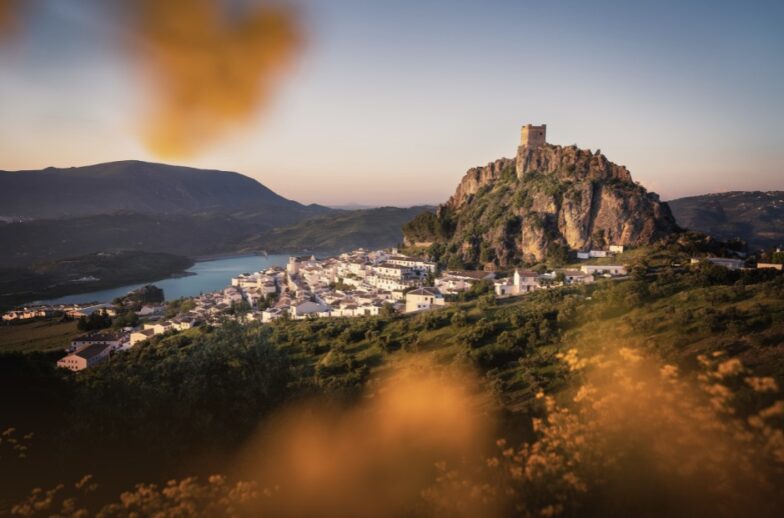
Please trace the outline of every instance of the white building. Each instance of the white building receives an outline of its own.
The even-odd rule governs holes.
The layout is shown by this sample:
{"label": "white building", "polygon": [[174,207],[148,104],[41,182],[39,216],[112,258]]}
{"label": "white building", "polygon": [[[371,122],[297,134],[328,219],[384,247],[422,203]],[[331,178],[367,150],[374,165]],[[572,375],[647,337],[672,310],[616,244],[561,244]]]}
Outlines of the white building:
{"label": "white building", "polygon": [[628,274],[626,265],[581,265],[581,271],[586,274],[599,275],[623,276]]}
{"label": "white building", "polygon": [[580,270],[572,270],[566,269],[568,270],[559,270],[564,276],[564,282],[567,284],[580,284],[578,283],[588,284],[594,282],[594,277],[592,274],[586,273]]}
{"label": "white building", "polygon": [[294,319],[301,319],[307,317],[307,316],[325,312],[329,310],[329,306],[320,302],[305,300],[306,301],[301,301],[291,305],[290,310],[290,316]]}
{"label": "white building", "polygon": [[442,293],[453,294],[461,292],[469,289],[476,283],[482,281],[491,281],[495,279],[495,273],[484,271],[470,271],[461,270],[457,271],[448,271],[443,275],[435,280],[435,285]]}
{"label": "white building", "polygon": [[199,324],[198,320],[192,317],[185,316],[183,317],[179,317],[173,320],[171,323],[173,329],[179,331],[183,331],[194,328]]}
{"label": "white building", "polygon": [[372,274],[365,279],[370,285],[380,289],[388,291],[403,290],[407,288],[421,285],[422,281],[425,276],[425,271],[417,269],[411,266],[407,266],[386,262],[372,267]]}
{"label": "white building", "polygon": [[625,248],[624,245],[610,245],[608,250],[612,253],[618,254],[622,254],[623,253]]}
{"label": "white building", "polygon": [[111,345],[97,343],[90,345],[84,346],[60,359],[57,363],[57,367],[66,368],[73,371],[80,371],[101,363],[108,358],[112,350]]}
{"label": "white building", "polygon": [[2,319],[4,321],[8,321],[23,320],[37,318],[45,318],[54,315],[53,309],[40,307],[38,308],[24,308],[20,310],[9,311],[3,314]]}
{"label": "white building", "polygon": [[150,338],[155,335],[154,329],[143,329],[141,330],[137,330],[132,332],[130,336],[130,346],[133,347],[139,343]]}
{"label": "white building", "polygon": [[300,269],[303,265],[315,263],[316,259],[312,254],[311,256],[301,256],[297,257],[293,256],[289,257],[289,260],[287,264],[286,271],[289,275],[293,275],[298,274]]}
{"label": "white building", "polygon": [[405,312],[407,313],[431,309],[434,307],[441,307],[445,305],[443,296],[438,289],[431,287],[421,287],[407,293],[405,297],[406,303]]}
{"label": "white building", "polygon": [[512,277],[497,280],[494,284],[494,289],[496,296],[500,298],[521,295],[541,288],[539,276],[536,272],[516,269]]}
{"label": "white building", "polygon": [[417,258],[398,255],[394,255],[389,257],[386,262],[390,264],[408,267],[412,269],[426,273],[435,273],[436,268],[436,264],[432,262]]}
{"label": "white building", "polygon": [[145,330],[149,329],[152,330],[154,335],[165,333],[174,329],[173,324],[167,320],[163,322],[146,323],[142,326]]}
{"label": "white building", "polygon": [[66,312],[67,316],[74,318],[86,317],[97,311],[104,311],[107,315],[112,316],[116,316],[116,312],[111,304],[100,304],[96,305],[83,307],[76,307]]}
{"label": "white building", "polygon": [[72,352],[77,351],[91,345],[105,345],[109,347],[113,350],[120,348],[128,336],[124,333],[120,332],[102,331],[89,333],[78,336],[72,339],[70,346],[68,350]]}

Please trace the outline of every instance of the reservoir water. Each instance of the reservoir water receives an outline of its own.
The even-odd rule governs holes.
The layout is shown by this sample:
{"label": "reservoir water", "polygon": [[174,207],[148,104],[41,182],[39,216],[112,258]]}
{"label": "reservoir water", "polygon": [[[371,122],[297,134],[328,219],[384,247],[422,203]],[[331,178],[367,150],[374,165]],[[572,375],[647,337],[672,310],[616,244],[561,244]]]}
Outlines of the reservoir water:
{"label": "reservoir water", "polygon": [[165,300],[172,300],[182,297],[196,296],[203,293],[221,290],[230,284],[230,279],[238,274],[254,272],[273,266],[285,266],[289,256],[281,255],[258,256],[254,255],[227,258],[198,262],[186,271],[190,274],[186,276],[123,286],[116,288],[65,296],[53,299],[38,301],[44,304],[63,304],[92,302],[105,303],[110,302],[115,298],[125,295],[132,290],[151,283],[164,290]]}

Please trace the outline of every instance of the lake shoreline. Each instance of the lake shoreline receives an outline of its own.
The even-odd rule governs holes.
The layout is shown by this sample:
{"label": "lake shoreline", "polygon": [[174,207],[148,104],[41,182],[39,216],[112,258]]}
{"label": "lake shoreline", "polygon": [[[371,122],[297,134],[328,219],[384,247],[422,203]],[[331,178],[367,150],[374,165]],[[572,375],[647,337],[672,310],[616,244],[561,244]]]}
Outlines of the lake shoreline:
{"label": "lake shoreline", "polygon": [[41,304],[106,303],[144,285],[154,285],[164,290],[164,294],[167,301],[222,289],[229,285],[232,277],[240,274],[262,270],[272,266],[285,266],[288,256],[281,254],[267,256],[252,254],[237,255],[233,254],[227,257],[196,261],[185,271],[162,278],[143,280],[111,287],[70,293],[56,297],[35,300],[26,304]]}

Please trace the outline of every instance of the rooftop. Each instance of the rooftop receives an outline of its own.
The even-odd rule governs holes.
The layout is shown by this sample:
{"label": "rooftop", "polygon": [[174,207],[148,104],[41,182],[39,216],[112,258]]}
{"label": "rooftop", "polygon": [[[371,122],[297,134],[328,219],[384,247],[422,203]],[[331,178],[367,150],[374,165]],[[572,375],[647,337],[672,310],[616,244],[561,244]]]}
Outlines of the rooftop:
{"label": "rooftop", "polygon": [[437,289],[432,287],[421,287],[406,293],[411,295],[432,296],[436,297],[441,296],[441,292]]}
{"label": "rooftop", "polygon": [[123,333],[118,332],[98,331],[100,332],[87,333],[76,337],[71,341],[76,342],[94,342],[117,341],[123,338]]}
{"label": "rooftop", "polygon": [[100,355],[110,346],[103,344],[94,344],[83,348],[76,352],[71,355],[78,356],[88,360],[92,358]]}

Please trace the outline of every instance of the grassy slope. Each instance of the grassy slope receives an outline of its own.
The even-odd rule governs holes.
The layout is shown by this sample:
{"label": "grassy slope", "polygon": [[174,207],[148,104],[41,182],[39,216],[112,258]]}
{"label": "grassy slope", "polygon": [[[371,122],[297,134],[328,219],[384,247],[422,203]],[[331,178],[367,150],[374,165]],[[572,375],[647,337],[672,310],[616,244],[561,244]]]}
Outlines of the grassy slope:
{"label": "grassy slope", "polygon": [[[504,405],[510,409],[522,409],[538,390],[553,391],[562,386],[561,371],[554,354],[573,348],[586,356],[605,350],[621,347],[643,348],[686,369],[692,367],[697,354],[724,351],[737,357],[761,375],[772,375],[780,381],[784,380],[784,302],[779,292],[762,285],[695,287],[685,278],[665,281],[668,290],[674,292],[646,300],[619,299],[617,293],[624,294],[633,281],[615,283],[608,281],[594,291],[580,289],[536,294],[491,304],[471,302],[421,315],[404,317],[390,324],[381,336],[395,337],[409,351],[417,351],[432,356],[440,363],[454,361],[462,356],[471,357],[489,376],[489,381],[500,379]],[[512,334],[518,345],[522,343],[515,315],[521,315],[525,326],[531,318],[553,310],[563,315],[571,304],[578,309],[575,317],[562,319],[560,336],[529,338],[519,358],[504,362],[506,348],[499,345],[499,337],[505,332]],[[387,353],[368,341],[361,341],[346,351],[373,366],[400,360],[398,353]],[[481,320],[494,321],[497,327],[476,349],[467,345],[461,335]],[[469,324],[461,329],[449,324],[449,320],[458,310],[467,312]],[[438,324],[429,323],[440,318],[445,325],[437,329],[426,329]],[[536,318],[537,330],[542,321]]]}
{"label": "grassy slope", "polygon": [[[784,382],[784,302],[780,280],[750,285],[728,284],[697,286],[692,272],[667,273],[641,281],[601,281],[590,287],[556,289],[498,302],[483,298],[416,315],[406,315],[387,321],[380,319],[343,319],[282,323],[261,328],[278,345],[291,353],[299,365],[301,377],[312,377],[317,385],[324,387],[370,379],[385,372],[389,366],[417,355],[433,359],[438,365],[465,361],[477,365],[499,397],[498,403],[510,411],[526,411],[539,390],[555,394],[566,386],[566,373],[556,354],[573,348],[585,356],[622,347],[643,348],[687,371],[694,367],[697,354],[723,351],[738,357],[759,375],[771,375]],[[453,325],[452,319],[459,311],[468,317],[465,325]],[[484,333],[475,333],[484,323],[490,326]],[[480,335],[472,343],[470,334]]]}
{"label": "grassy slope", "polygon": [[16,351],[23,352],[42,351],[40,352],[61,351],[69,344],[71,339],[81,333],[76,327],[76,321],[64,322],[52,320],[40,320],[22,324],[0,325],[0,352]]}

